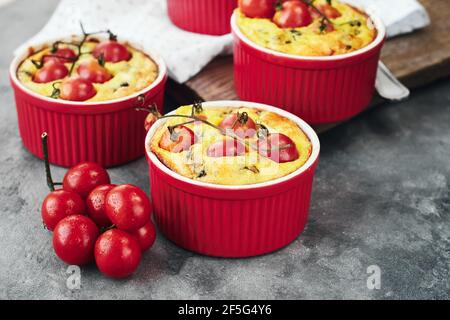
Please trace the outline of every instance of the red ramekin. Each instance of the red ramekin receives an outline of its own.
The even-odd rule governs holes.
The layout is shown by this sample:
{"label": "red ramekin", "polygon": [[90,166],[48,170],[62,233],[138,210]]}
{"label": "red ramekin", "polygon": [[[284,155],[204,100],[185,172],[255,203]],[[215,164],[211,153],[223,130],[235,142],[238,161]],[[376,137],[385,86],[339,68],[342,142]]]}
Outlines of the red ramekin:
{"label": "red ramekin", "polygon": [[227,107],[238,107],[242,106],[272,111],[294,121],[308,136],[312,144],[312,153],[307,162],[299,169],[284,177],[263,183],[249,185],[227,186],[195,181],[172,171],[164,165],[150,149],[150,143],[156,129],[161,126],[156,123],[149,131],[146,138],[146,153],[149,166],[150,180],[155,219],[160,229],[165,236],[181,247],[205,255],[223,257],[247,257],[265,254],[284,247],[297,238],[304,228],[308,214],[314,173],[318,162],[320,145],[317,135],[311,127],[302,120],[287,112],[271,106],[249,102],[235,101],[216,101],[203,103],[204,108]]}
{"label": "red ramekin", "polygon": [[187,31],[204,34],[213,35],[222,35],[230,33],[231,30],[229,21],[234,9],[237,7],[237,0],[167,0],[167,6],[168,14],[172,22],[178,27]]}
{"label": "red ramekin", "polygon": [[[82,161],[92,161],[106,167],[111,167],[129,162],[142,156],[145,151],[142,146],[144,142],[146,133],[144,127],[144,123],[147,113],[135,110],[138,95],[144,94],[148,103],[155,103],[159,108],[163,108],[164,91],[167,75],[166,66],[162,59],[153,54],[148,54],[159,67],[159,75],[153,83],[144,89],[132,95],[114,100],[97,102],[77,102],[54,99],[37,94],[24,86],[17,78],[17,68],[24,59],[28,57],[30,51],[26,50],[15,57],[10,66],[10,80],[14,90],[18,120],[19,129],[23,144],[31,153],[42,159],[43,155],[41,140],[41,134],[46,131],[49,135],[48,146],[50,163],[65,167],[70,167]],[[47,46],[53,42],[49,41],[45,44],[32,47],[35,51]],[[130,44],[136,48],[140,47]]]}
{"label": "red ramekin", "polygon": [[377,31],[376,39],[366,47],[351,53],[336,56],[318,57],[299,56],[277,52],[258,45],[247,38],[240,30],[237,24],[235,15],[232,16],[231,24],[234,41],[234,69],[236,90],[239,97],[245,100],[276,105],[300,117],[310,124],[319,124],[337,122],[350,118],[359,113],[368,106],[373,96],[377,69],[381,50],[385,40],[386,32],[384,25],[378,17],[368,12],[371,19]]}

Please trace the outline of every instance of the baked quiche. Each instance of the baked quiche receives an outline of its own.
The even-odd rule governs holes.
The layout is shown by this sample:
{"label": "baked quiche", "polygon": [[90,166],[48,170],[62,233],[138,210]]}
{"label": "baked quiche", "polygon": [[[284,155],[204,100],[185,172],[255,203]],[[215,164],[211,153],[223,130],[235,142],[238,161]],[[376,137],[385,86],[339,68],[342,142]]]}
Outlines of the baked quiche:
{"label": "baked quiche", "polygon": [[233,107],[203,108],[200,103],[192,106],[183,106],[179,108],[172,114],[162,117],[167,119],[155,132],[151,140],[150,150],[158,157],[161,162],[174,172],[194,180],[221,185],[244,185],[265,182],[285,176],[295,171],[304,165],[311,155],[312,145],[308,137],[295,122],[276,113],[264,110],[244,107],[237,108]]}
{"label": "baked quiche", "polygon": [[317,0],[313,1],[301,0],[291,0],[287,1],[267,0],[258,1],[248,0],[242,0],[235,12],[236,22],[241,32],[251,41],[265,48],[288,54],[303,56],[329,56],[345,54],[358,50],[367,46],[376,38],[377,31],[368,15],[360,10],[348,4],[335,0]]}
{"label": "baked quiche", "polygon": [[111,100],[128,96],[140,91],[153,83],[158,76],[158,66],[148,55],[126,43],[120,43],[115,38],[105,41],[100,41],[92,37],[86,39],[80,43],[76,41],[70,42],[59,41],[36,52],[30,49],[30,55],[18,66],[17,77],[23,85],[34,92],[47,97],[66,100],[91,102]]}

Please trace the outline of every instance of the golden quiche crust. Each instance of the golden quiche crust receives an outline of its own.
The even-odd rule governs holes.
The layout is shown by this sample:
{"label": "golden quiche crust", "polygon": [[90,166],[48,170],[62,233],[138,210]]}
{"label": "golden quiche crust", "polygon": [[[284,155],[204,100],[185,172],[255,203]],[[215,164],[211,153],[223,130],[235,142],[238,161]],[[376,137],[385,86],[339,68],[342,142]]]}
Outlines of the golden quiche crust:
{"label": "golden quiche crust", "polygon": [[[97,92],[97,94],[84,102],[91,102],[112,100],[128,96],[140,91],[152,84],[158,76],[159,72],[157,64],[146,54],[126,43],[124,43],[131,55],[131,59],[127,61],[121,61],[116,63],[106,62],[105,67],[114,78],[104,83],[95,83],[93,84]],[[50,97],[54,89],[53,85],[57,82],[60,82],[62,79],[46,83],[37,83],[33,81],[33,76],[38,69],[31,60],[40,61],[42,56],[50,53],[51,48],[48,47],[33,53],[20,64],[17,71],[17,76],[20,82],[32,91],[44,96]],[[82,47],[82,52],[92,52],[98,42],[94,41],[87,41]],[[77,62],[72,75],[76,75],[76,69],[81,62],[91,59],[96,59],[90,54],[83,54]],[[72,46],[59,45],[60,48],[68,47],[73,49]],[[71,66],[70,62],[65,64],[69,70]]]}
{"label": "golden quiche crust", "polygon": [[[236,8],[237,24],[242,33],[251,41],[265,48],[284,53],[302,56],[326,56],[339,55],[352,52],[368,46],[376,37],[377,31],[367,14],[347,4],[332,0],[332,6],[340,12],[341,16],[334,19],[330,19],[333,23],[334,31],[321,31],[321,17],[316,17],[311,24],[305,27],[295,28],[280,28],[269,19],[250,18],[245,16],[239,9]],[[314,5],[318,6],[327,4],[327,0],[315,0]]]}
{"label": "golden quiche crust", "polygon": [[[293,162],[279,163],[259,155],[256,150],[248,147],[245,155],[224,157],[211,157],[207,155],[208,146],[225,138],[217,129],[202,123],[184,125],[196,133],[198,142],[192,145],[189,150],[178,153],[174,153],[161,148],[159,142],[170,126],[186,122],[186,118],[170,118],[161,126],[157,129],[150,143],[150,149],[164,165],[173,171],[181,175],[194,180],[221,185],[244,185],[265,182],[285,176],[295,171],[304,165],[311,155],[312,145],[309,139],[296,123],[291,120],[272,112],[263,110],[243,107],[237,108],[225,107],[221,108],[205,108],[200,115],[206,117],[208,121],[217,126],[221,123],[225,116],[233,112],[245,112],[257,123],[262,124],[272,133],[281,133],[286,135],[294,141],[300,157]],[[182,106],[176,110],[175,114],[184,115],[191,115],[192,106]],[[256,136],[248,141],[255,142],[257,138]]]}

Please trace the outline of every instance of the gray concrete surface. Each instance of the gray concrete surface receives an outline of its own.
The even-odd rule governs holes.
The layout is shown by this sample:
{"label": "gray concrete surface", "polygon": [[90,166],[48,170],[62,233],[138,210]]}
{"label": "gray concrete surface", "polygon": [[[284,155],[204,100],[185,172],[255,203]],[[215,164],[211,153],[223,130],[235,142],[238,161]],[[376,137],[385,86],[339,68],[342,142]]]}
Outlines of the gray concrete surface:
{"label": "gray concrete surface", "polygon": [[[18,133],[13,95],[6,75],[12,50],[40,28],[52,12],[57,1],[30,1],[19,0],[0,8],[0,243],[0,299],[170,299],[175,298],[198,299],[208,298],[303,299],[383,299],[450,298],[450,192],[450,79],[416,92],[409,101],[377,108],[322,136],[323,153],[316,177],[309,222],[303,235],[288,247],[276,253],[251,259],[232,260],[208,258],[184,251],[160,236],[152,250],[145,255],[138,271],[131,279],[120,281],[107,280],[93,266],[81,269],[81,290],[69,290],[66,285],[67,268],[53,253],[50,234],[42,228],[40,220],[40,204],[47,192],[44,179],[43,164],[23,149]],[[142,159],[126,166],[109,170],[115,183],[134,183],[148,190],[146,162]],[[372,291],[367,288],[367,267],[377,265],[381,270],[381,289]],[[65,170],[54,167],[54,176],[61,177]]]}

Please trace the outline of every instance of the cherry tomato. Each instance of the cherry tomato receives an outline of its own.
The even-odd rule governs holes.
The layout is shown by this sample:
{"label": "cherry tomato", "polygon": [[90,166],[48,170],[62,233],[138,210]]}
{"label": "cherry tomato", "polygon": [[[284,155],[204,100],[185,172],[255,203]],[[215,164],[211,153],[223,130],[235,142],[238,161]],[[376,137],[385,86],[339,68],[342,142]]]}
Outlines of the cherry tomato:
{"label": "cherry tomato", "polygon": [[105,210],[107,215],[113,224],[115,224],[119,229],[133,232],[144,226],[150,219],[152,211],[151,203],[148,197],[144,191],[137,187],[129,184],[121,185],[115,187],[107,193],[105,201]]}
{"label": "cherry tomato", "polygon": [[287,1],[282,4],[282,9],[275,14],[273,18],[273,22],[281,28],[295,28],[308,26],[312,22],[312,18],[308,8],[308,5],[301,1],[297,0],[290,0],[292,1]]}
{"label": "cherry tomato", "polygon": [[68,75],[69,71],[66,66],[62,63],[58,62],[54,60],[50,60],[44,64],[41,68],[37,70],[33,77],[33,81],[37,83],[46,83],[64,78]]}
{"label": "cherry tomato", "polygon": [[[203,120],[207,120],[208,119],[207,115],[197,114],[195,116],[200,119]],[[199,121],[200,123],[202,122],[200,121]]]}
{"label": "cherry tomato", "polygon": [[334,26],[332,26],[334,25],[325,21],[324,23],[325,25],[325,29],[323,31],[319,29],[320,32],[331,32],[335,30]]}
{"label": "cherry tomato", "polygon": [[[335,19],[341,16],[341,14],[338,9],[328,4],[322,4],[317,6],[317,9],[324,15],[328,18],[331,19]],[[309,9],[310,13],[313,18],[318,18],[322,16],[315,10],[316,9],[310,7]]]}
{"label": "cherry tomato", "polygon": [[153,223],[151,221],[136,231],[131,234],[137,239],[137,240],[140,246],[142,252],[146,251],[151,248],[155,241],[156,237],[156,229]]}
{"label": "cherry tomato", "polygon": [[89,162],[83,162],[69,169],[66,173],[63,179],[63,189],[69,191],[78,193],[84,200],[92,190],[96,187],[101,185],[110,184],[110,178],[106,170],[97,163]]}
{"label": "cherry tomato", "polygon": [[209,146],[207,150],[207,155],[210,157],[222,157],[239,156],[245,153],[246,149],[244,145],[240,142],[235,139],[225,139],[214,143]]}
{"label": "cherry tomato", "polygon": [[57,62],[64,63],[68,63],[70,62],[77,57],[77,56],[73,50],[69,48],[58,48],[55,53],[50,53],[50,55],[45,56],[43,59],[44,64],[49,61],[54,60]]}
{"label": "cherry tomato", "polygon": [[183,126],[179,126],[174,128],[172,133],[168,130],[164,133],[159,144],[162,149],[175,153],[179,153],[185,151],[189,149],[191,145],[195,144],[197,139],[193,131],[187,127]]}
{"label": "cherry tomato", "polygon": [[92,220],[85,216],[81,215],[72,215],[62,219],[56,226],[53,235],[53,245],[55,252],[60,259],[68,264],[75,265],[83,265],[92,262],[94,257],[94,246],[99,234],[98,228]]}
{"label": "cherry tomato", "polygon": [[97,266],[102,273],[113,278],[124,278],[132,274],[137,268],[141,259],[141,249],[139,244],[135,237],[119,229],[112,229],[103,233],[98,239],[95,245],[95,259]]}
{"label": "cherry tomato", "polygon": [[78,65],[77,71],[80,77],[94,83],[103,83],[111,79],[112,75],[108,71],[107,69],[99,64],[97,60],[86,60]]}
{"label": "cherry tomato", "polygon": [[237,136],[241,138],[249,138],[253,137],[256,133],[256,125],[254,121],[250,117],[246,116],[246,113],[231,113],[224,118],[220,124],[219,127],[226,130],[231,128]]}
{"label": "cherry tomato", "polygon": [[41,210],[42,220],[48,230],[53,231],[59,221],[68,216],[73,215],[79,215],[85,213],[85,205],[81,197],[77,194],[73,192],[62,190],[57,190],[48,194],[44,200],[42,204]]}
{"label": "cherry tomato", "polygon": [[60,98],[64,100],[75,101],[84,101],[89,99],[96,95],[96,91],[93,85],[90,81],[83,79],[79,77],[74,77],[72,78],[67,78],[62,81],[60,88]]}
{"label": "cherry tomato", "polygon": [[94,188],[89,194],[86,200],[87,212],[89,217],[96,223],[99,228],[103,228],[111,226],[112,224],[105,211],[105,204],[106,194],[116,186],[112,184],[107,184],[105,185],[101,185]]}
{"label": "cherry tomato", "polygon": [[98,59],[102,54],[104,61],[109,62],[113,62],[113,63],[122,61],[126,61],[130,59],[131,55],[125,46],[115,41],[106,41],[99,44],[96,47],[93,51],[93,56]]}
{"label": "cherry tomato", "polygon": [[146,131],[149,131],[152,126],[157,120],[158,119],[156,115],[152,113],[149,113],[146,118],[145,121],[144,126]]}
{"label": "cherry tomato", "polygon": [[283,134],[279,133],[273,133],[262,139],[258,140],[257,145],[257,149],[259,154],[272,160],[279,163],[282,163],[294,161],[299,158],[299,154],[295,144],[290,138]]}
{"label": "cherry tomato", "polygon": [[272,18],[275,13],[275,9],[277,0],[239,0],[239,7],[242,13],[251,18]]}

